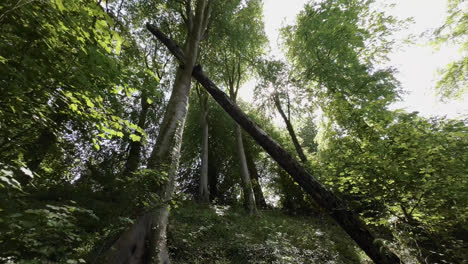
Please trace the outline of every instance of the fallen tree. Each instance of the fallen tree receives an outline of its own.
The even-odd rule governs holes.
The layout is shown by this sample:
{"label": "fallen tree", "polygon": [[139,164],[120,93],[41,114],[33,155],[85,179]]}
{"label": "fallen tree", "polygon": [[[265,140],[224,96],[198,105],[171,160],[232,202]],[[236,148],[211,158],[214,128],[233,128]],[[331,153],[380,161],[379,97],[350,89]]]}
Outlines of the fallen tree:
{"label": "fallen tree", "polygon": [[[250,134],[259,145],[286,171],[290,174],[295,181],[321,206],[329,212],[331,216],[350,236],[367,255],[376,263],[388,264],[393,263],[402,263],[398,256],[383,246],[378,244],[376,238],[369,230],[363,221],[354,213],[349,209],[345,202],[340,199],[320,183],[283,148],[255,123],[236,105],[230,100],[228,96],[217,87],[207,76],[199,64],[193,70],[192,75],[208,92],[214,99],[246,132]],[[180,62],[184,62],[184,53],[176,43],[167,37],[157,28],[151,24],[147,24],[147,28],[157,39],[163,43],[176,58]]]}

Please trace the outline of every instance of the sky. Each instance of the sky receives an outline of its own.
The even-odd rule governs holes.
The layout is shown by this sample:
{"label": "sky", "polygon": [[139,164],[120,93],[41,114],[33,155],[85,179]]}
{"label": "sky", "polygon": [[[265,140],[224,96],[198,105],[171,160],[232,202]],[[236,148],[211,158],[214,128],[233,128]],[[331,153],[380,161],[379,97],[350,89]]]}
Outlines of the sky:
{"label": "sky", "polygon": [[[435,51],[433,47],[427,45],[427,39],[419,35],[443,24],[446,16],[446,0],[376,0],[386,4],[395,2],[395,8],[384,11],[388,14],[403,19],[413,16],[414,22],[407,29],[398,34],[396,38],[403,38],[409,34],[417,35],[415,43],[406,45],[389,55],[389,66],[393,66],[400,72],[396,74],[397,79],[401,82],[404,93],[402,97],[402,101],[392,105],[392,109],[402,108],[410,112],[417,111],[424,116],[446,116],[452,118],[456,118],[462,115],[468,115],[468,94],[460,100],[451,100],[444,103],[437,97],[434,89],[437,78],[437,69],[443,68],[446,64],[460,56],[457,47],[451,46],[443,46],[439,51]],[[270,42],[271,54],[279,58],[284,58],[282,49],[279,45],[279,29],[284,25],[294,23],[297,15],[308,0],[264,0],[264,14],[265,30]],[[244,85],[241,91],[243,100],[252,101],[252,92],[256,82],[252,80]]]}

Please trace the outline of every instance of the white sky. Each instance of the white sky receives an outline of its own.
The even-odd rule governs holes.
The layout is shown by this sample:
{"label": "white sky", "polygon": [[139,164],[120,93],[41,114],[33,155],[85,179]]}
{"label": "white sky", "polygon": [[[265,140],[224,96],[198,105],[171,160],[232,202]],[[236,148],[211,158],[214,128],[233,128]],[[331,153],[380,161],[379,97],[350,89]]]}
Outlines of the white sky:
{"label": "white sky", "polygon": [[[438,51],[434,51],[432,47],[426,45],[427,41],[420,37],[416,43],[406,46],[399,51],[390,54],[390,65],[397,68],[399,72],[396,76],[402,83],[402,88],[407,92],[403,96],[403,101],[393,105],[392,109],[403,108],[409,111],[419,111],[423,116],[446,115],[452,118],[456,118],[463,114],[468,115],[468,95],[462,99],[443,103],[435,96],[435,86],[437,75],[437,69],[443,67],[449,62],[458,56],[458,48],[444,46]],[[377,0],[385,3],[396,2],[394,10],[388,10],[387,13],[401,18],[414,17],[414,23],[401,35],[413,34],[418,36],[425,31],[435,28],[443,23],[446,15],[446,0]],[[279,58],[285,58],[278,46],[279,30],[282,25],[294,23],[296,16],[308,0],[264,0],[264,14],[265,30],[270,42],[271,54]],[[256,81],[249,81],[241,90],[241,95],[244,100],[252,101],[252,91]]]}

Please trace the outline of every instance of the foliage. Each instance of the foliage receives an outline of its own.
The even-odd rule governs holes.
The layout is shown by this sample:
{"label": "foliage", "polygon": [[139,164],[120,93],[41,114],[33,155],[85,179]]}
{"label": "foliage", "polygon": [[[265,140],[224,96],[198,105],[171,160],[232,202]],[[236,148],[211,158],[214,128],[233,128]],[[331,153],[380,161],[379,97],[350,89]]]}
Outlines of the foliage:
{"label": "foliage", "polygon": [[112,225],[118,232],[122,226],[120,216],[133,216],[155,199],[154,187],[164,180],[163,172],[152,173],[153,178],[144,173],[122,177],[119,173],[124,155],[114,155],[133,141],[145,141],[146,132],[134,123],[135,118],[132,112],[137,111],[132,95],[146,96],[149,101],[160,101],[161,93],[156,89],[160,79],[143,65],[138,47],[134,45],[133,36],[126,34],[126,28],[112,14],[96,1],[55,0],[51,1],[6,1],[0,5],[1,58],[0,69],[1,97],[0,116],[0,190],[0,223],[1,259],[13,263],[82,263],[93,248],[103,237],[105,227]]}
{"label": "foliage", "polygon": [[321,2],[317,4],[307,4],[298,16],[296,25],[283,27],[282,31],[288,56],[303,87],[311,95],[329,118],[333,118],[341,125],[354,131],[363,127],[364,119],[379,120],[383,109],[398,96],[398,82],[394,79],[392,69],[377,69],[377,63],[385,59],[392,46],[389,36],[401,23],[394,18],[371,8],[372,1],[351,1],[331,0]]}
{"label": "foliage", "polygon": [[449,42],[459,44],[461,45],[460,50],[461,58],[448,64],[440,73],[441,77],[437,84],[436,88],[444,99],[461,97],[463,93],[468,92],[468,57],[465,52],[468,48],[468,6],[465,1],[457,0],[448,0],[448,16],[446,19],[445,23],[434,32],[435,38],[432,43],[438,47],[443,44]]}
{"label": "foliage", "polygon": [[264,50],[267,40],[265,35],[262,17],[262,6],[261,1],[255,0],[246,1],[245,5],[240,3],[242,2],[237,0],[231,2],[227,5],[222,7],[223,11],[218,13],[219,19],[214,18],[208,41],[203,49],[207,53],[201,55],[202,60],[206,66],[208,73],[216,80],[222,83],[229,92],[236,96],[241,84],[245,82],[250,77],[249,72],[254,64],[256,59]]}
{"label": "foliage", "polygon": [[356,250],[345,233],[344,233],[324,215],[317,215],[313,217],[290,217],[277,210],[267,211],[262,211],[262,215],[257,217],[248,216],[244,210],[227,206],[214,206],[209,208],[191,203],[186,203],[174,210],[169,229],[170,254],[173,258],[174,263],[282,263],[369,263],[368,259],[362,257],[362,253]]}
{"label": "foliage", "polygon": [[[2,102],[0,111],[2,131],[0,135],[4,157],[4,162],[8,163],[20,157],[15,157],[18,147],[26,152],[36,147],[33,138],[40,138],[41,133],[57,134],[63,130],[68,121],[88,132],[97,149],[100,138],[122,137],[125,131],[143,131],[118,115],[120,94],[124,90],[129,96],[133,89],[128,86],[129,76],[123,71],[115,58],[120,54],[122,39],[118,33],[112,29],[114,22],[95,1],[38,1],[15,5],[13,0],[2,4],[5,10],[2,17],[1,32],[4,37],[0,44],[3,61],[0,66]],[[23,160],[28,163],[26,155]]]}
{"label": "foliage", "polygon": [[[146,165],[158,133],[176,68],[169,53],[143,27],[150,20],[182,46],[187,30],[186,21],[195,1],[161,0],[119,0],[111,1],[77,0],[6,1],[0,4],[0,189],[0,263],[98,263],[102,254],[138,216],[160,205],[161,188],[167,181],[167,167],[149,171]],[[331,0],[310,2],[299,15],[296,24],[282,29],[289,62],[261,60],[267,43],[262,21],[262,1],[211,1],[212,14],[207,40],[202,42],[199,61],[213,79],[231,91],[231,98],[237,99],[240,86],[258,72],[262,80],[258,87],[256,103],[235,102],[258,124],[291,153],[297,150],[288,130],[274,124],[272,109],[281,106],[291,126],[296,127],[300,145],[307,155],[306,167],[350,205],[383,240],[410,262],[424,261],[462,263],[467,259],[468,207],[468,155],[467,121],[421,117],[414,113],[387,110],[387,106],[398,98],[399,90],[393,69],[379,67],[394,44],[390,34],[403,24],[375,8],[374,1]],[[191,94],[183,138],[182,154],[169,229],[169,248],[175,263],[199,262],[232,263],[344,263],[369,262],[301,189],[245,132],[243,136],[246,151],[258,172],[262,189],[270,205],[278,210],[264,211],[253,219],[240,209],[241,191],[233,120],[212,100],[207,103],[209,130],[209,187],[213,208],[185,202],[178,208],[180,197],[191,197],[197,194],[200,162],[200,98]],[[466,46],[466,17],[462,1],[450,0],[450,17],[437,33],[437,42],[457,41]],[[465,59],[449,67],[439,89],[448,96],[463,91]],[[323,110],[322,126],[317,125],[312,113],[317,106]],[[292,215],[286,216],[279,209],[283,209]]]}
{"label": "foliage", "polygon": [[[332,133],[328,146],[320,154],[325,177],[321,180],[331,186],[345,197],[353,201],[354,209],[360,213],[368,223],[378,226],[386,226],[397,231],[403,226],[415,236],[409,241],[407,236],[406,246],[416,248],[427,256],[429,250],[441,252],[445,261],[455,261],[463,256],[463,242],[453,239],[453,233],[467,227],[468,203],[466,196],[467,180],[468,142],[466,124],[462,121],[438,119],[425,119],[416,115],[396,112],[392,122],[387,124],[379,136],[371,140],[363,140],[338,132]],[[442,234],[443,238],[431,243],[425,243]]]}
{"label": "foliage", "polygon": [[[210,185],[211,200],[226,201],[232,199],[233,185],[240,180],[237,172],[239,171],[236,159],[235,137],[233,129],[234,123],[227,114],[217,105],[212,100],[208,100],[208,114],[207,119],[209,126],[209,176],[214,185]],[[198,192],[198,187],[200,175],[201,134],[202,132],[200,125],[200,109],[199,98],[193,91],[190,100],[190,104],[189,111],[187,116],[183,139],[180,175],[180,180],[182,187],[185,192],[196,196]]]}

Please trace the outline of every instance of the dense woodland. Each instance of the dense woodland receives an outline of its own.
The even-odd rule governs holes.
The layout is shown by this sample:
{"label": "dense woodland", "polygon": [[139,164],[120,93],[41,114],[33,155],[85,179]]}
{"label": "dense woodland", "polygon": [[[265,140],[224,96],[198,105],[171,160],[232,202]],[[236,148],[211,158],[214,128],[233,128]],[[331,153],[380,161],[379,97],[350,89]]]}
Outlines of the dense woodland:
{"label": "dense woodland", "polygon": [[[9,263],[436,263],[468,263],[468,119],[428,118],[401,110],[390,110],[389,106],[400,99],[402,89],[394,74],[399,70],[388,66],[388,55],[400,45],[393,34],[410,23],[390,16],[373,0],[334,0],[310,1],[297,16],[296,23],[282,27],[280,41],[286,55],[285,61],[270,56],[263,21],[263,2],[257,0],[2,0],[0,7],[0,263]],[[449,13],[445,23],[433,31],[431,44],[458,43],[464,56],[448,65],[441,73],[437,87],[442,99],[461,97],[468,89],[468,6],[461,0],[447,0]],[[244,102],[241,96],[244,84],[255,79],[254,102]],[[326,226],[331,233],[311,240],[305,233]],[[327,257],[332,251],[342,255],[335,258]],[[232,241],[224,247],[221,239]],[[292,244],[286,251],[284,241]]]}

